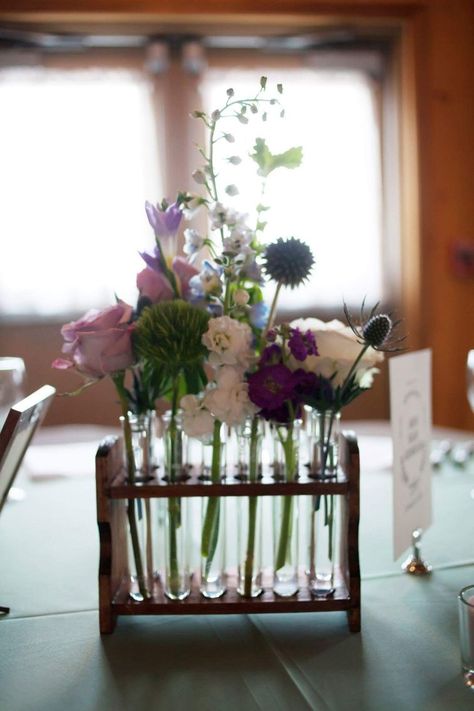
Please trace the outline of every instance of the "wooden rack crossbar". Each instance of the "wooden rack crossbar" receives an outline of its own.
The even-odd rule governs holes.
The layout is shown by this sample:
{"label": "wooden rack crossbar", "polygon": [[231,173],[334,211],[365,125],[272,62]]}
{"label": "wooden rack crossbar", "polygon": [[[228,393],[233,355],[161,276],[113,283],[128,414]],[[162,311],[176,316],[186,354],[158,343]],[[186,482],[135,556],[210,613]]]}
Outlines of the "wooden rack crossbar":
{"label": "wooden rack crossbar", "polygon": [[[303,473],[295,483],[276,481],[267,474],[258,483],[229,479],[216,484],[199,480],[194,473],[184,481],[172,484],[155,478],[143,483],[127,484],[123,461],[123,446],[120,438],[107,437],[99,447],[96,458],[96,475],[97,509],[100,545],[99,578],[99,621],[101,634],[113,633],[118,615],[195,614],[211,614],[334,611],[346,610],[350,630],[357,633],[360,629],[360,578],[358,544],[359,508],[359,452],[355,434],[346,432],[340,437],[340,467],[336,479],[319,481]],[[131,599],[132,584],[128,565],[127,526],[127,500],[132,499],[166,498],[170,497],[255,496],[307,495],[338,495],[344,503],[344,511],[341,535],[340,568],[336,577],[334,594],[326,598],[313,597],[307,587],[302,585],[297,594],[289,598],[277,597],[268,585],[258,598],[246,599],[237,594],[235,578],[229,575],[227,579],[227,590],[221,598],[210,600],[200,595],[198,582],[193,577],[191,593],[184,601],[172,601],[165,596],[159,578],[155,578],[151,599],[140,601]]]}

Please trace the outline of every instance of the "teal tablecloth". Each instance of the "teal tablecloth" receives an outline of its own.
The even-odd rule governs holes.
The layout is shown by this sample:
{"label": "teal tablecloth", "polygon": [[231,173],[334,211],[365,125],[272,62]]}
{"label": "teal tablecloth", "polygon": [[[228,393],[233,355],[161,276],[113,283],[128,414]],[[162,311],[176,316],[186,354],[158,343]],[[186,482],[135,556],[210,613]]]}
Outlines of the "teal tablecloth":
{"label": "teal tablecloth", "polygon": [[10,604],[12,613],[0,621],[0,710],[5,711],[71,711],[214,710],[292,709],[392,711],[461,711],[474,708],[474,694],[463,687],[460,669],[456,594],[462,586],[474,582],[474,465],[458,471],[447,465],[433,476],[434,524],[423,540],[423,555],[435,567],[431,578],[417,579],[402,575],[391,557],[391,475],[380,456],[371,459],[375,444],[379,455],[386,441],[362,440],[361,516],[362,634],[350,635],[344,613],[278,615],[120,618],[114,635],[102,639],[98,632],[97,597],[98,540],[95,519],[95,496],[93,476],[32,481],[25,470],[19,480],[27,495],[23,502],[6,505],[0,518],[0,604]]}

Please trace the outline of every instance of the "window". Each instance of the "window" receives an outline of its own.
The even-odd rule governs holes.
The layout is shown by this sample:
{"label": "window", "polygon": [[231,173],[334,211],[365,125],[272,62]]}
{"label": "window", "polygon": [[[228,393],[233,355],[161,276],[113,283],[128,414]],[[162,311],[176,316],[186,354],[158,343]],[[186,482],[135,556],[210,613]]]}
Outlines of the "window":
{"label": "window", "polygon": [[144,78],[131,71],[98,69],[76,71],[38,68],[0,71],[0,173],[2,256],[0,264],[0,306],[2,313],[10,316],[76,314],[92,307],[113,303],[115,291],[125,298],[133,298],[133,264],[138,270],[141,260],[136,252],[150,237],[143,209],[145,198],[160,192],[162,188],[156,165],[155,133],[150,101],[151,86]]}
{"label": "window", "polygon": [[[153,76],[140,68],[126,69],[107,64],[90,68],[65,68],[57,58],[54,66],[0,70],[0,167],[2,258],[0,265],[0,313],[4,317],[75,317],[92,306],[101,307],[113,302],[115,294],[133,303],[136,297],[135,274],[143,266],[137,250],[150,246],[153,238],[143,210],[144,201],[172,197],[178,188],[194,190],[189,169],[198,159],[194,146],[197,124],[185,115],[201,100],[206,111],[219,107],[228,87],[253,94],[261,73],[284,85],[285,120],[257,121],[235,132],[236,140],[228,154],[249,154],[256,137],[264,135],[273,153],[295,145],[303,145],[303,166],[295,171],[277,170],[268,181],[264,203],[271,205],[264,239],[295,236],[309,243],[317,260],[310,283],[303,289],[281,293],[281,311],[339,309],[342,301],[357,306],[365,295],[369,303],[387,298],[383,261],[381,152],[377,84],[363,69],[315,69],[281,55],[267,63],[267,59],[232,62],[214,50],[208,68],[194,76],[185,75],[179,61],[173,61],[168,75]],[[225,200],[254,216],[257,182],[254,168],[227,164],[220,172],[226,182],[238,184],[240,196]]]}
{"label": "window", "polygon": [[[284,85],[285,121],[270,120],[259,129],[258,124],[235,133],[236,143],[224,147],[227,153],[242,155],[251,153],[254,140],[262,130],[273,153],[281,152],[294,145],[303,145],[303,164],[295,171],[279,170],[269,177],[263,202],[272,208],[265,216],[268,221],[264,237],[270,242],[279,237],[296,236],[311,246],[316,261],[311,280],[304,288],[283,293],[280,300],[281,308],[287,310],[333,307],[343,299],[350,304],[359,304],[365,295],[369,303],[379,300],[382,294],[381,179],[380,141],[372,81],[360,72],[332,72],[303,69],[268,71],[262,68],[244,71],[212,70],[205,75],[202,86],[205,107],[208,111],[221,105],[226,90],[230,85],[242,96],[254,96],[258,76],[267,74],[274,84],[281,81]],[[228,164],[220,170],[224,182],[237,184],[242,193],[233,199],[236,208],[253,215],[261,195],[255,196],[255,170],[246,162],[237,167]]]}

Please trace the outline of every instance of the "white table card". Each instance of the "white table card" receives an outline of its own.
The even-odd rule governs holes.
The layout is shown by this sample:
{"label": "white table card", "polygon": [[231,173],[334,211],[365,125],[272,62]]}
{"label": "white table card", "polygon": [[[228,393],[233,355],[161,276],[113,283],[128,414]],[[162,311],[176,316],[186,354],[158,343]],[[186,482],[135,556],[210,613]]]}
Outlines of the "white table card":
{"label": "white table card", "polygon": [[431,444],[431,350],[424,350],[393,357],[389,361],[391,422],[392,427],[393,449],[394,558],[396,561],[412,543],[412,532],[419,528],[425,530],[430,526],[432,513],[430,448]]}

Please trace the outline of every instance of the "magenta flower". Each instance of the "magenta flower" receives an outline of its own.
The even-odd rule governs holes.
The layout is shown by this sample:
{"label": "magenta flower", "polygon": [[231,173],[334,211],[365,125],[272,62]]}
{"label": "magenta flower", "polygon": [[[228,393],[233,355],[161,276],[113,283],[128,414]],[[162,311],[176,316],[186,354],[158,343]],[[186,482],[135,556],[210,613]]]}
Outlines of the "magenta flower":
{"label": "magenta flower", "polygon": [[132,350],[131,335],[134,327],[130,322],[132,314],[132,307],[122,302],[102,310],[90,310],[80,320],[63,325],[61,331],[64,341],[62,351],[68,358],[58,358],[52,363],[53,368],[62,369],[74,368],[83,375],[89,378],[96,379],[125,369],[133,364],[134,358]]}
{"label": "magenta flower", "polygon": [[281,407],[286,401],[291,399],[294,393],[295,379],[293,373],[285,366],[280,364],[265,366],[248,377],[249,390],[248,391],[250,400],[256,405],[262,408],[270,410],[275,410]]}
{"label": "magenta flower", "polygon": [[288,345],[292,354],[296,360],[303,361],[310,355],[319,355],[314,335],[311,330],[308,330],[304,333],[297,328],[290,328],[290,337],[288,341]]}
{"label": "magenta flower", "polygon": [[282,362],[282,350],[280,346],[274,343],[265,348],[262,353],[259,362],[259,366],[273,365],[278,364]]}

